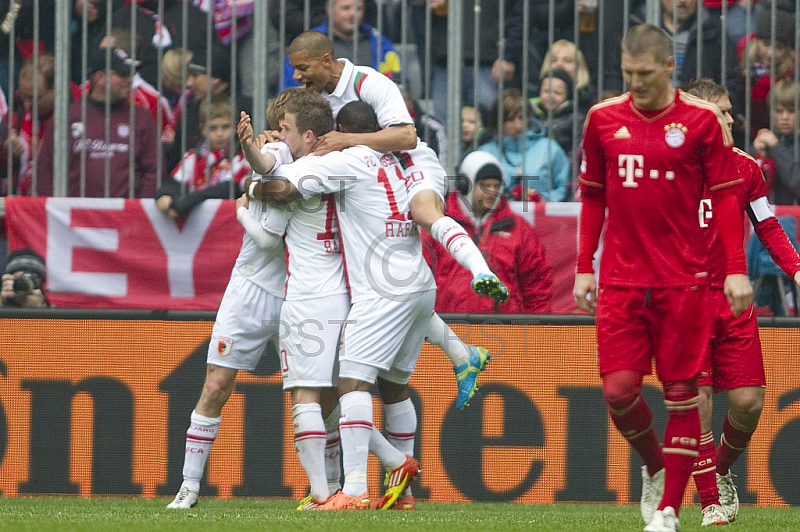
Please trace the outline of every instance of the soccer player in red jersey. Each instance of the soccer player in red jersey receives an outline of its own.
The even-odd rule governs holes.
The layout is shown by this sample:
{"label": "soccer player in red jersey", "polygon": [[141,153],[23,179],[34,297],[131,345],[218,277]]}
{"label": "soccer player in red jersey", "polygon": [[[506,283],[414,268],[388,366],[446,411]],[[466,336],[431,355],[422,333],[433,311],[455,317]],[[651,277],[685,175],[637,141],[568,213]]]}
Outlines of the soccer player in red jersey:
{"label": "soccer player in red jersey", "polygon": [[[702,526],[725,524],[735,521],[738,511],[738,496],[729,469],[746,448],[756,427],[762,410],[766,381],[755,313],[750,309],[737,318],[733,316],[722,292],[725,267],[725,253],[714,222],[711,198],[707,191],[700,205],[700,224],[708,234],[711,244],[708,264],[711,284],[712,309],[716,309],[709,354],[708,365],[698,380],[700,395],[701,436],[698,457],[693,467],[693,476],[700,498],[703,516]],[[743,151],[734,148],[739,175],[744,180],[737,197],[739,209],[747,213],[758,237],[776,262],[796,283],[800,282],[800,258],[773,213],[767,199],[767,187],[760,168],[755,160]],[[727,89],[710,79],[704,78],[691,82],[686,91],[718,106],[730,130],[734,120],[730,113],[732,107]],[[712,416],[712,397],[714,392],[726,391],[730,407],[724,421],[720,444],[717,448],[711,428]]]}
{"label": "soccer player in red jersey", "polygon": [[[674,88],[669,81],[675,66],[669,37],[657,27],[645,24],[632,27],[623,38],[621,67],[629,93],[600,102],[590,110],[585,121],[580,185],[583,196],[579,235],[579,251],[574,293],[579,308],[597,315],[598,364],[610,417],[619,431],[644,460],[642,510],[648,532],[679,531],[678,511],[698,450],[700,435],[697,377],[701,372],[714,314],[700,311],[709,307],[708,291],[707,245],[698,223],[697,210],[705,186],[711,190],[715,206],[715,219],[727,253],[724,292],[735,316],[740,315],[752,303],[752,289],[745,272],[741,215],[736,199],[736,189],[741,183],[735,164],[731,134],[716,106]],[[643,376],[652,371],[652,358],[663,386],[668,418],[662,450],[652,426],[652,412],[640,394]],[[598,289],[592,263],[606,221]]]}

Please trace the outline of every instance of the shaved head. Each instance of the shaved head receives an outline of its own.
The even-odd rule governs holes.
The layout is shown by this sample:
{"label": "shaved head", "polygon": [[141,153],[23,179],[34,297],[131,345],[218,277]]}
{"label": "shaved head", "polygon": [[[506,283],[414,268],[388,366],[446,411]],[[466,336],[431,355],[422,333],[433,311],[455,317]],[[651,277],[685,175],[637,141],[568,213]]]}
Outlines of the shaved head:
{"label": "shaved head", "polygon": [[297,52],[304,51],[308,52],[308,57],[312,59],[317,59],[322,58],[326,53],[333,57],[333,44],[327,35],[317,31],[305,31],[296,37],[289,46],[287,52],[290,55]]}

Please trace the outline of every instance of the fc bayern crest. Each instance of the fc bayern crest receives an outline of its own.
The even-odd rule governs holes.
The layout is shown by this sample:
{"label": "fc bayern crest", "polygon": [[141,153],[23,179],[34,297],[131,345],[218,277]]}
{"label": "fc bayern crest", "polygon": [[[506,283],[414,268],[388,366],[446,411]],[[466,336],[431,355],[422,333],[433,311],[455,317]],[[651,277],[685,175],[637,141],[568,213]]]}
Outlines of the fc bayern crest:
{"label": "fc bayern crest", "polygon": [[220,336],[219,339],[217,349],[220,356],[225,357],[231,353],[234,341],[234,339],[230,337],[224,336]]}
{"label": "fc bayern crest", "polygon": [[673,148],[677,148],[681,146],[685,143],[686,139],[687,128],[679,123],[672,123],[665,127],[665,140],[668,145]]}

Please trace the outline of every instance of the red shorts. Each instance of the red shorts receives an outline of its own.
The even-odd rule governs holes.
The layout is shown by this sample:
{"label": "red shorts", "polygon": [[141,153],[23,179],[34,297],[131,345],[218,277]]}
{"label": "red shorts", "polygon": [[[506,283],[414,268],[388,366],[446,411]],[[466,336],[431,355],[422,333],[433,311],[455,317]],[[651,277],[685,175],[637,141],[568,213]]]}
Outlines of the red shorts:
{"label": "red shorts", "polygon": [[648,375],[652,370],[652,360],[655,359],[657,377],[663,382],[691,380],[701,373],[709,344],[713,314],[702,309],[708,309],[708,287],[704,285],[680,287],[650,288],[603,287],[598,291],[597,318],[598,367],[601,375],[623,370],[634,370]]}
{"label": "red shorts", "polygon": [[752,306],[737,318],[734,317],[723,291],[719,289],[709,289],[711,306],[715,313],[715,317],[710,344],[710,349],[704,365],[704,369],[697,383],[702,386],[713,386],[716,392],[747,386],[766,386],[766,381],[761,348],[758,331],[756,316]]}

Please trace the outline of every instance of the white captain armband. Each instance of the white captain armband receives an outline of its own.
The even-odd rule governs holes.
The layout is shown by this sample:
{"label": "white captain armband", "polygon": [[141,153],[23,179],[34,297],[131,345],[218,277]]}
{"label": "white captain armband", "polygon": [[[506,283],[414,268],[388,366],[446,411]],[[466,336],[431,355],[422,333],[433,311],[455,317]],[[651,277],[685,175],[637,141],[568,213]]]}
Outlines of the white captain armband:
{"label": "white captain armband", "polygon": [[762,196],[753,201],[749,204],[757,223],[762,222],[767,219],[774,216],[774,214],[770,208],[769,202],[766,197]]}
{"label": "white captain armband", "polygon": [[251,182],[251,183],[248,190],[248,197],[252,199],[256,199],[254,195],[254,192],[256,185],[260,182],[255,180]]}

